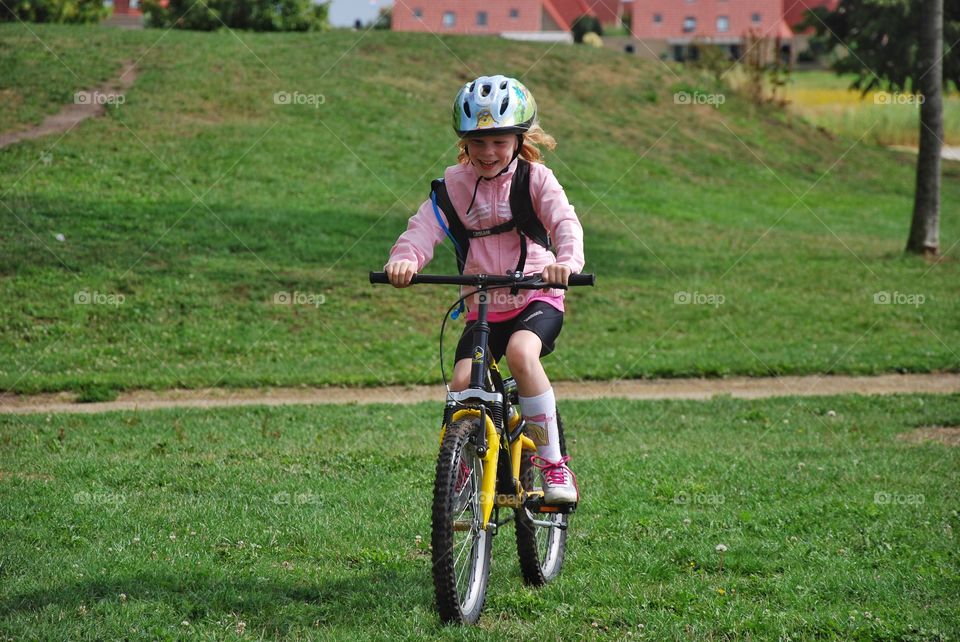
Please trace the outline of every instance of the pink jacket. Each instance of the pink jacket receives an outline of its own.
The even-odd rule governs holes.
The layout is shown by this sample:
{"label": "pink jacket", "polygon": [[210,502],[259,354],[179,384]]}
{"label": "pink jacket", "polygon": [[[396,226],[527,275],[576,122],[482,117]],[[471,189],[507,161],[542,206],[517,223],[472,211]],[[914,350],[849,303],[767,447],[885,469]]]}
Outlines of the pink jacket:
{"label": "pink jacket", "polygon": [[[535,212],[548,232],[557,251],[557,256],[533,241],[527,239],[527,255],[524,270],[525,275],[539,274],[547,265],[555,263],[566,265],[576,274],[584,267],[583,230],[573,208],[552,171],[540,163],[531,163],[530,172],[531,195]],[[407,228],[391,249],[389,261],[409,260],[417,263],[419,273],[432,259],[434,247],[446,241],[453,248],[437,221],[432,203],[428,198],[409,220]],[[470,275],[480,273],[502,275],[514,271],[519,259],[519,236],[514,230],[506,233],[471,239],[464,272]],[[510,184],[517,163],[515,159],[506,172],[494,179],[480,181],[475,201],[463,223],[469,229],[486,229],[511,219],[509,200]],[[470,164],[459,164],[446,169],[444,177],[450,199],[461,218],[466,214],[478,176]],[[489,309],[492,321],[511,316],[509,312],[522,309],[532,298],[545,298],[541,291],[522,291],[514,296],[507,290],[495,290]],[[554,289],[547,293],[551,303],[562,309],[563,291]]]}

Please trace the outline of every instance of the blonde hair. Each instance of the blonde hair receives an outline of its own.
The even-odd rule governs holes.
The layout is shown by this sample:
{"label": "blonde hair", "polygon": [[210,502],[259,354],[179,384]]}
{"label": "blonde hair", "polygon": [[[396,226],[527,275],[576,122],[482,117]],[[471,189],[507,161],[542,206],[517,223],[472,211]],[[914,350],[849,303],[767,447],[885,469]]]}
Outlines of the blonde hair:
{"label": "blonde hair", "polygon": [[[542,127],[538,124],[534,124],[528,131],[523,134],[523,142],[519,156],[529,162],[543,163],[543,154],[540,148],[542,146],[551,151],[556,148],[556,141],[551,135],[544,131]],[[462,164],[469,164],[469,157],[466,150],[467,138],[461,138],[458,144],[458,162]]]}

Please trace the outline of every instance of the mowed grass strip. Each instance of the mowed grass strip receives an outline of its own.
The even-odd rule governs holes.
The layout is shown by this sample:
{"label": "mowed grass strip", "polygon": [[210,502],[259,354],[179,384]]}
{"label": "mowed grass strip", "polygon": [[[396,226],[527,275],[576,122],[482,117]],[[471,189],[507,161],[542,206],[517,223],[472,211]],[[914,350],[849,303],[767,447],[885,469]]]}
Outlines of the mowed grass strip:
{"label": "mowed grass strip", "polygon": [[899,438],[927,426],[960,426],[960,397],[953,395],[799,399],[632,402],[618,400],[560,403],[584,500],[572,521],[567,560],[560,580],[538,591],[522,587],[510,525],[496,537],[487,609],[478,629],[440,628],[431,601],[429,523],[439,404],[264,408],[16,417],[0,416],[0,631],[5,637],[47,639],[187,638],[382,639],[595,638],[692,639],[956,640],[958,633],[958,449],[941,444]]}
{"label": "mowed grass strip", "polygon": [[[778,109],[755,109],[730,90],[685,69],[588,48],[503,42],[491,51],[488,39],[388,33],[265,34],[195,33],[30,27],[63,61],[59,63],[22,25],[1,25],[0,53],[18,91],[39,101],[66,87],[70,92],[118,71],[121,60],[138,59],[139,77],[122,104],[64,136],[18,144],[0,152],[0,298],[0,388],[22,392],[73,390],[92,400],[131,388],[407,383],[440,380],[435,361],[438,324],[454,290],[372,288],[365,274],[384,265],[391,245],[444,167],[456,161],[449,116],[451,95],[462,82],[484,71],[521,75],[537,96],[544,126],[560,141],[547,157],[584,223],[587,269],[598,274],[598,288],[571,292],[554,375],[565,378],[706,376],[956,370],[960,366],[957,243],[960,164],[944,164],[942,238],[945,260],[935,265],[902,257],[913,200],[914,167],[908,158],[872,145],[868,137],[828,135]],[[726,94],[722,106],[677,103],[677,92]],[[449,273],[455,269],[449,244],[439,248],[428,272]]]}

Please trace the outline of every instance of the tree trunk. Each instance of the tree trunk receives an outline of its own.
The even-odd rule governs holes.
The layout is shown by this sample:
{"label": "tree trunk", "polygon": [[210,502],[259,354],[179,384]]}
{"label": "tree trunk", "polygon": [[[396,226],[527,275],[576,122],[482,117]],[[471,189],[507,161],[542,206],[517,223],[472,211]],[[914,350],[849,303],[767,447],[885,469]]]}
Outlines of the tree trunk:
{"label": "tree trunk", "polygon": [[918,84],[923,101],[920,111],[920,138],[917,165],[915,200],[911,227],[906,252],[934,256],[939,252],[939,227],[941,160],[943,134],[943,105],[942,98],[943,76],[943,0],[921,0],[922,7],[919,60],[920,66]]}

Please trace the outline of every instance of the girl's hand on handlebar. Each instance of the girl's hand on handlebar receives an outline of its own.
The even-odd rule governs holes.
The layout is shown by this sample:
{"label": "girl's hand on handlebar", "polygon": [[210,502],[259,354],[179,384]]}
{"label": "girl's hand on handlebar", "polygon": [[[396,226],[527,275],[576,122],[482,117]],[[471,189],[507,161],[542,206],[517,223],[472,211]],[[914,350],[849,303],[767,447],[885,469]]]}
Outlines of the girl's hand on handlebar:
{"label": "girl's hand on handlebar", "polygon": [[541,277],[546,283],[558,283],[566,286],[570,275],[573,271],[568,267],[561,264],[552,264],[545,267],[542,272]]}
{"label": "girl's hand on handlebar", "polygon": [[386,264],[384,270],[391,284],[397,288],[403,288],[409,286],[413,277],[417,271],[417,263],[407,260],[402,260]]}

